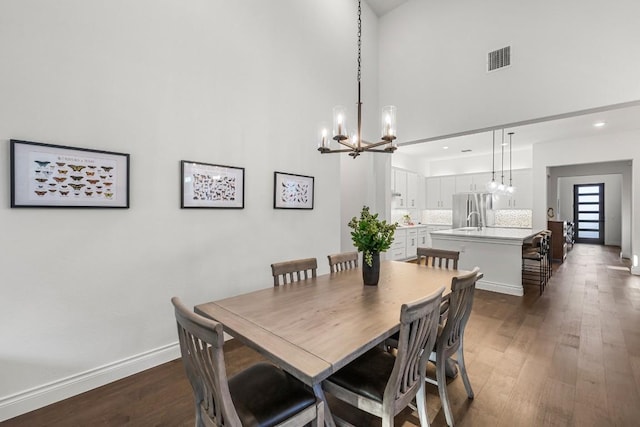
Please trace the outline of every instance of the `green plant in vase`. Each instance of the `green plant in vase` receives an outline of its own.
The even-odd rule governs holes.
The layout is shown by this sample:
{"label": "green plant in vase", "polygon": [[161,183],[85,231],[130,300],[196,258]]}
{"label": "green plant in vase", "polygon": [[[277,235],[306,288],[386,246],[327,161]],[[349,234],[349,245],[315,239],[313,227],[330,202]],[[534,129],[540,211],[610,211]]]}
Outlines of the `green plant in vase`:
{"label": "green plant in vase", "polygon": [[368,206],[363,206],[359,219],[355,216],[347,225],[354,230],[351,233],[353,244],[359,251],[363,252],[364,263],[370,267],[373,267],[373,255],[388,250],[393,242],[397,223],[389,224],[384,220],[378,220],[378,214],[371,214]]}

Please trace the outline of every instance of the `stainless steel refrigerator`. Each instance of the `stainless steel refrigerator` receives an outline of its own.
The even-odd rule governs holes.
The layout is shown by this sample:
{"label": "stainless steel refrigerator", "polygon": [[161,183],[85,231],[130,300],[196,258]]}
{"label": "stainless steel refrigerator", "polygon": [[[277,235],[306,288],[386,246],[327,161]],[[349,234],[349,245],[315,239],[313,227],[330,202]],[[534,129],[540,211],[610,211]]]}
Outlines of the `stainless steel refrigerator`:
{"label": "stainless steel refrigerator", "polygon": [[458,193],[453,195],[452,228],[472,227],[476,227],[480,224],[485,228],[487,225],[487,210],[492,208],[492,195],[489,193]]}

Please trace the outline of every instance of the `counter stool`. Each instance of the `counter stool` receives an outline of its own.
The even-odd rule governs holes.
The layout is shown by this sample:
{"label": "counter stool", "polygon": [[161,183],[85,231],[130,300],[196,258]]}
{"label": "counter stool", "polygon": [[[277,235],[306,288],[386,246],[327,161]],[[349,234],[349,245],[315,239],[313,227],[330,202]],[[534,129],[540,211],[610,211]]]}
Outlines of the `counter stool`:
{"label": "counter stool", "polygon": [[522,280],[524,285],[525,281],[533,281],[538,283],[541,296],[547,284],[550,264],[549,259],[550,254],[549,247],[549,235],[543,232],[541,232],[532,239],[531,247],[527,247],[523,246],[522,257]]}

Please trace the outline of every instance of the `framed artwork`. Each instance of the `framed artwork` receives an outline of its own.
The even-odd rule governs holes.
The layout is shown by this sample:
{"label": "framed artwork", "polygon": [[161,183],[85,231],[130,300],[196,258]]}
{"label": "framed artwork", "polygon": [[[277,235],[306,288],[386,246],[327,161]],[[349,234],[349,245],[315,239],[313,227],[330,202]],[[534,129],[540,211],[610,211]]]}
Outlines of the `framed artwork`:
{"label": "framed artwork", "polygon": [[129,154],[16,140],[10,140],[11,196],[11,207],[67,207],[90,208],[129,208]]}
{"label": "framed artwork", "polygon": [[280,172],[274,172],[274,208],[279,209],[313,209],[314,199],[314,177],[308,176],[291,174]]}
{"label": "framed artwork", "polygon": [[182,181],[181,194],[181,208],[219,208],[244,209],[244,168],[203,163],[183,160],[181,164],[181,177]]}

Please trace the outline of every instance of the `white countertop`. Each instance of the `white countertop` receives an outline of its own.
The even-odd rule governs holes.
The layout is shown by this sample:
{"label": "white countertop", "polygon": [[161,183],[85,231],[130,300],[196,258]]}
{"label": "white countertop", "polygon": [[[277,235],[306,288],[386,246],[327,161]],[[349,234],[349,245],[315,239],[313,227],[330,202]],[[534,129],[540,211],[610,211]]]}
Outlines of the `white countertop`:
{"label": "white countertop", "polygon": [[536,230],[529,228],[508,228],[484,227],[480,230],[474,227],[464,227],[466,228],[451,229],[435,231],[430,232],[432,236],[439,236],[459,239],[462,240],[469,238],[478,239],[489,239],[514,240],[523,241],[533,236],[542,230]]}
{"label": "white countertop", "polygon": [[397,228],[400,229],[416,228],[421,227],[426,227],[426,225],[424,224],[415,224],[413,225],[399,224],[399,222]]}

